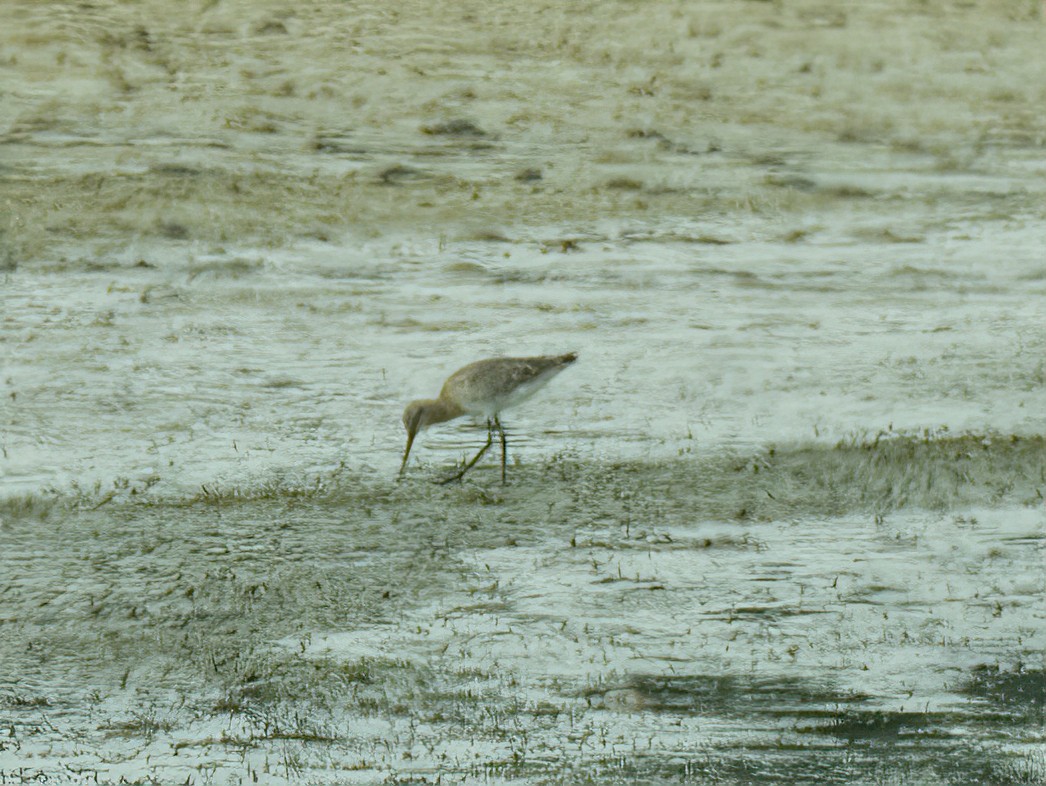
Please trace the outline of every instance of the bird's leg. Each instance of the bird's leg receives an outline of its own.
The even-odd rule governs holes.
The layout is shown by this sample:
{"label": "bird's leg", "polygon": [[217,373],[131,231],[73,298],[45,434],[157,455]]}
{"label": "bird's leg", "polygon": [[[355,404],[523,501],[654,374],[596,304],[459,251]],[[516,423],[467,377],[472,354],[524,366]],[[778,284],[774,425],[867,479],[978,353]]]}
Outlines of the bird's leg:
{"label": "bird's leg", "polygon": [[501,452],[501,478],[503,485],[506,481],[506,468],[507,446],[507,438],[506,433],[498,417],[496,415],[493,421],[500,434]]}
{"label": "bird's leg", "polygon": [[471,469],[491,446],[493,441],[493,423],[488,419],[488,436],[487,441],[477,454],[457,473],[441,481],[437,484],[444,485],[460,479]]}

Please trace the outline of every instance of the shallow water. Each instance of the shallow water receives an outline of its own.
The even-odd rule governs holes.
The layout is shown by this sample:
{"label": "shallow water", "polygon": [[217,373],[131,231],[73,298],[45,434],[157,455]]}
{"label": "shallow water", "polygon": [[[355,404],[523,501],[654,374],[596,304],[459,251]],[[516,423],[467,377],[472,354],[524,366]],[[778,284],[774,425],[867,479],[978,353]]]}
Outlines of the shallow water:
{"label": "shallow water", "polygon": [[373,782],[442,775],[497,782],[607,780],[833,783],[876,782],[1037,782],[1043,770],[1043,512],[1039,498],[1046,460],[1042,441],[897,438],[851,447],[656,463],[559,458],[541,467],[519,467],[510,486],[499,487],[493,467],[462,487],[368,479],[343,472],[302,486],[255,488],[179,504],[147,500],[78,511],[38,502],[4,526],[5,662],[20,678],[5,688],[1,705],[10,734],[0,755],[0,770],[23,779],[69,771],[88,777],[239,780],[252,777]]}
{"label": "shallow water", "polygon": [[[1046,331],[1045,69],[1039,6],[887,2],[838,9],[813,2],[526,6],[222,2],[189,5],[10,3],[0,37],[5,123],[0,131],[3,406],[0,511],[0,780],[200,782],[433,780],[865,783],[1041,782],[1043,741]],[[404,403],[436,394],[447,374],[478,357],[576,351],[581,360],[504,421],[510,436],[509,486],[498,485],[495,457],[455,487],[431,485],[482,443],[482,429],[463,421],[424,433],[398,485]]]}
{"label": "shallow water", "polygon": [[[306,473],[344,463],[392,475],[405,439],[399,415],[407,399],[435,395],[445,375],[477,356],[577,350],[582,361],[506,422],[519,458],[569,447],[598,456],[651,456],[807,439],[834,440],[865,431],[951,428],[1034,432],[1045,412],[1043,279],[1033,276],[1042,250],[1000,230],[989,242],[1017,249],[1004,268],[987,259],[987,240],[952,254],[945,275],[933,250],[949,238],[899,256],[894,244],[805,245],[801,255],[788,245],[759,242],[717,246],[605,239],[571,253],[541,253],[528,243],[460,244],[452,251],[391,252],[355,265],[345,247],[267,253],[264,258],[203,260],[145,268],[119,266],[102,272],[11,275],[7,293],[9,424],[6,431],[7,483],[16,490],[126,480],[173,492],[287,472]],[[467,424],[425,434],[416,460],[444,464],[480,441],[483,433]]]}

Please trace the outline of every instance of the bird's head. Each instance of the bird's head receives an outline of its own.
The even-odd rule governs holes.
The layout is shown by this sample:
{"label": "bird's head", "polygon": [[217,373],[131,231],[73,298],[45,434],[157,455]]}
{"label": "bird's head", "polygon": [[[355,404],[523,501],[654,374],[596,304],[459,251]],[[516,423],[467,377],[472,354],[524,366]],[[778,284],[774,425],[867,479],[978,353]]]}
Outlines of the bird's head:
{"label": "bird's head", "polygon": [[410,402],[406,407],[403,414],[403,424],[408,433],[408,437],[414,435],[419,431],[429,425],[426,415],[430,408],[433,402],[428,400],[416,400]]}

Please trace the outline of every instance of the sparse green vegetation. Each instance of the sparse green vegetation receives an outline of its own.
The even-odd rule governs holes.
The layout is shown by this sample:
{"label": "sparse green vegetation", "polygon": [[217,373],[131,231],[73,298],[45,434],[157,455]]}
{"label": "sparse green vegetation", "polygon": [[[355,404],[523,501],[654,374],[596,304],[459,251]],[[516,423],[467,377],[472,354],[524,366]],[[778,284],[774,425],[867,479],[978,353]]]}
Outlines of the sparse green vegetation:
{"label": "sparse green vegetation", "polygon": [[[477,3],[472,0],[65,3],[6,3],[0,34],[5,126],[0,131],[0,477],[0,783],[193,784],[811,784],[916,786],[1046,783],[1043,718],[1046,341],[1043,330],[1046,113],[1041,3],[876,1]],[[460,486],[433,485],[475,435],[450,428],[420,446],[402,483],[394,481],[401,400],[481,354],[580,350],[583,371],[508,428],[515,443],[507,487],[482,463]]]}
{"label": "sparse green vegetation", "polygon": [[[601,776],[607,781],[736,778],[769,766],[784,779],[801,783],[816,751],[818,782],[847,783],[863,771],[852,763],[852,752],[909,782],[970,766],[956,739],[993,735],[999,727],[1030,746],[1042,721],[1042,672],[1022,666],[947,670],[954,696],[947,711],[895,704],[846,676],[891,669],[890,653],[898,647],[943,658],[968,648],[946,609],[957,603],[1019,661],[1036,646],[1013,616],[1038,598],[953,584],[964,574],[1029,567],[1020,548],[992,535],[995,509],[1021,510],[1042,485],[1046,448],[1041,437],[924,433],[857,436],[834,445],[774,446],[758,452],[652,462],[592,462],[561,454],[544,464],[516,466],[510,486],[489,485],[483,474],[462,486],[440,487],[417,475],[402,483],[338,471],[322,477],[265,481],[252,488],[211,488],[184,500],[126,494],[99,508],[95,494],[41,505],[25,497],[7,501],[4,538],[7,582],[0,657],[26,680],[71,689],[32,694],[10,685],[0,697],[0,714],[27,742],[54,745],[53,732],[33,718],[85,715],[87,739],[165,746],[190,760],[194,751],[234,750],[279,778],[301,777],[332,759],[343,770],[374,770],[399,779],[449,774],[554,783]],[[992,770],[1019,782],[1043,771],[1033,755],[1019,752],[993,760]],[[989,541],[990,561],[945,556],[951,531]],[[726,731],[732,723],[775,730],[752,745]],[[926,615],[890,598],[896,592],[925,596]],[[933,570],[903,591],[890,576]],[[695,738],[711,746],[705,758],[684,752]],[[725,729],[708,737],[701,724],[711,717]],[[953,586],[941,600],[935,582]],[[536,590],[550,599],[533,607]]]}

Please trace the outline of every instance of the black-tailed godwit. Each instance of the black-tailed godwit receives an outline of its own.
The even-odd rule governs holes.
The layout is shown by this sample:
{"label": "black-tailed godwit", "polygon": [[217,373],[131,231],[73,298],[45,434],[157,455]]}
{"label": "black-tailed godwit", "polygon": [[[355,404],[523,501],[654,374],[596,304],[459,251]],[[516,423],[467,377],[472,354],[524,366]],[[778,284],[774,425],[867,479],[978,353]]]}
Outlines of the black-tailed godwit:
{"label": "black-tailed godwit", "polygon": [[487,419],[488,438],[486,443],[474,457],[456,474],[441,482],[446,483],[462,478],[492,445],[495,429],[499,433],[501,445],[501,474],[503,483],[506,477],[507,438],[500,421],[501,411],[527,400],[550,379],[577,359],[576,352],[555,356],[542,356],[522,358],[497,358],[478,361],[465,366],[454,373],[444,383],[438,398],[412,401],[404,411],[403,422],[407,431],[407,441],[399,475],[403,475],[413,442],[418,432],[431,425],[451,420],[464,415],[481,416]]}

